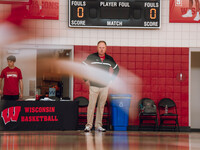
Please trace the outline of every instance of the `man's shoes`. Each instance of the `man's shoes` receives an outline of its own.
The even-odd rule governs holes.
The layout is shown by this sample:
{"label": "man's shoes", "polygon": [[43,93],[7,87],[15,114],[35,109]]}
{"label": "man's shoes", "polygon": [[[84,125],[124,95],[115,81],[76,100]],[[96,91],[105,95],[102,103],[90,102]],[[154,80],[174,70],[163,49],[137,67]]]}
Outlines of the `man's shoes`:
{"label": "man's shoes", "polygon": [[96,131],[102,132],[106,132],[106,129],[102,128],[103,127],[100,127],[96,128]]}
{"label": "man's shoes", "polygon": [[193,15],[192,16],[192,11],[190,10],[188,10],[186,14],[182,15],[182,17],[187,18],[188,17],[192,17]]}
{"label": "man's shoes", "polygon": [[89,126],[86,126],[84,130],[84,132],[90,132],[91,130]]}

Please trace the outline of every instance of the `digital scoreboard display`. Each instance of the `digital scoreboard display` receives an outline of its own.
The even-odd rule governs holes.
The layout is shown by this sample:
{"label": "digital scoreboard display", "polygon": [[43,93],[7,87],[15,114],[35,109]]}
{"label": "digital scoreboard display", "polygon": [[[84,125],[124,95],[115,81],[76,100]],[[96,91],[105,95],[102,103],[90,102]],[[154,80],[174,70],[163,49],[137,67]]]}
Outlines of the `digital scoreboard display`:
{"label": "digital scoreboard display", "polygon": [[160,20],[161,12],[160,7],[161,9],[161,4],[160,0],[69,0],[69,27],[84,27],[107,28],[160,28]]}

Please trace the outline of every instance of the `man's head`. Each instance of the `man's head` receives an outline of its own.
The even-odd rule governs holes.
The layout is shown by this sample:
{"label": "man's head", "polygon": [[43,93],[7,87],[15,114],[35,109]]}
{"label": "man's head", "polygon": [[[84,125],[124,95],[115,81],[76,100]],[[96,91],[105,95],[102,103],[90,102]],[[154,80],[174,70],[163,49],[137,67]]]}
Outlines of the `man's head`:
{"label": "man's head", "polygon": [[107,48],[106,49],[107,45],[105,41],[99,41],[97,44],[97,51],[99,55],[100,56],[104,56],[106,52]]}
{"label": "man's head", "polygon": [[14,68],[14,64],[16,61],[16,57],[12,55],[8,56],[7,59],[8,67],[12,68],[13,66]]}

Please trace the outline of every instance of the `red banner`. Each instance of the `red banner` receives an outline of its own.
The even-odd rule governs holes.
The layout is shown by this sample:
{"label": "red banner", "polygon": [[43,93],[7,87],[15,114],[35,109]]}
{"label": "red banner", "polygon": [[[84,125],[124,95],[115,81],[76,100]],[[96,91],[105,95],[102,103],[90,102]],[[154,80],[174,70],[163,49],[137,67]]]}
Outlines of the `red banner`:
{"label": "red banner", "polygon": [[32,1],[31,5],[27,5],[26,7],[28,14],[27,12],[26,18],[31,19],[45,19],[58,20],[59,18],[59,0],[32,0]]}
{"label": "red banner", "polygon": [[0,0],[0,4],[30,4],[31,2],[31,0]]}
{"label": "red banner", "polygon": [[198,23],[200,22],[199,9],[199,0],[170,0],[170,14],[169,21],[172,23]]}

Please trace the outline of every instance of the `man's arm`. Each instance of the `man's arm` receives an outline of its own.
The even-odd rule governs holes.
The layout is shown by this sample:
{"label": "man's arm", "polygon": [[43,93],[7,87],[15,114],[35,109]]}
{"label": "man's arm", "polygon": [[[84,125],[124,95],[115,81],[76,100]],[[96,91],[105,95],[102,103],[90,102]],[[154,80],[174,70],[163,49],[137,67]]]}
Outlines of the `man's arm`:
{"label": "man's arm", "polygon": [[114,71],[113,72],[113,76],[117,77],[116,76],[118,75],[119,71],[119,65],[118,67],[117,63],[113,69]]}
{"label": "man's arm", "polygon": [[24,97],[23,96],[23,83],[22,79],[19,80],[20,92],[20,98]]}
{"label": "man's arm", "polygon": [[115,79],[119,72],[119,67],[114,61],[115,65],[113,68],[113,73],[110,81],[108,85],[108,87],[111,87],[113,80],[115,80]]}
{"label": "man's arm", "polygon": [[88,65],[90,64],[93,57],[93,55],[91,53],[82,63],[87,66]]}
{"label": "man's arm", "polygon": [[111,65],[113,69],[113,73],[111,81],[112,80],[114,80],[118,74],[119,72],[119,67],[117,63],[115,62],[113,58],[111,58]]}
{"label": "man's arm", "polygon": [[[89,65],[91,61],[91,56],[93,55],[89,55],[82,63],[83,65],[88,66]],[[85,83],[89,86],[90,86],[90,84],[89,80],[85,79],[83,79]],[[85,71],[87,71],[86,68]]]}

